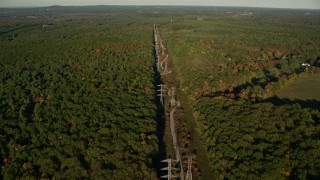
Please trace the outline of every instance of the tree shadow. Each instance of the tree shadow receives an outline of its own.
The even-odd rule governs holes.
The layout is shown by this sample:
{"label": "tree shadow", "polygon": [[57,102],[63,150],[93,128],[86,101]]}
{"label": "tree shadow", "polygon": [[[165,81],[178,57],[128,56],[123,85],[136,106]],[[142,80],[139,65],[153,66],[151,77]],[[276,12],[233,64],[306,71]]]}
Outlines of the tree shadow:
{"label": "tree shadow", "polygon": [[273,96],[275,97],[268,98],[266,101],[266,102],[270,102],[275,105],[277,106],[289,104],[289,105],[298,104],[303,108],[309,108],[316,109],[320,110],[320,101],[313,99],[302,100],[296,99],[292,100],[287,98],[284,98],[282,99],[277,96]]}
{"label": "tree shadow", "polygon": [[[27,25],[19,27],[14,28],[9,30],[4,31],[0,31],[0,37],[2,35],[6,35],[15,31],[24,29],[33,27],[42,26],[41,24],[30,24],[32,25]],[[14,34],[15,38],[17,35],[18,34]]]}
{"label": "tree shadow", "polygon": [[[158,89],[157,85],[162,84],[163,84],[160,73],[158,70],[156,63],[157,59],[156,50],[156,44],[155,39],[153,39],[153,43],[154,47],[152,53],[155,61],[153,65],[154,77],[154,83],[155,95],[154,93],[155,98],[154,101],[156,105],[157,109],[156,113],[157,113],[156,119],[157,123],[157,135],[159,142],[158,144],[159,148],[159,152],[160,153],[151,155],[153,160],[153,165],[157,172],[158,177],[162,176],[163,171],[161,171],[161,160],[165,159],[167,155],[166,149],[166,145],[164,141],[165,123],[164,119],[164,115],[165,109],[161,103],[160,98],[158,95]],[[152,37],[154,38],[153,36],[154,32],[153,31]]]}

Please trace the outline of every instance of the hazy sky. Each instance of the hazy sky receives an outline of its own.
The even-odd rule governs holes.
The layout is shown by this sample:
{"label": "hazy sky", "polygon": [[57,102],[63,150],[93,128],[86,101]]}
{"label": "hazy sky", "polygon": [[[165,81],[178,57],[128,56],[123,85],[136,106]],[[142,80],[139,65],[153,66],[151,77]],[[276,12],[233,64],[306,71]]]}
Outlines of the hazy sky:
{"label": "hazy sky", "polygon": [[262,7],[267,7],[290,8],[299,8],[316,9],[320,9],[320,0],[0,0],[0,7],[25,6],[38,6],[61,5],[200,5],[223,6],[239,6]]}

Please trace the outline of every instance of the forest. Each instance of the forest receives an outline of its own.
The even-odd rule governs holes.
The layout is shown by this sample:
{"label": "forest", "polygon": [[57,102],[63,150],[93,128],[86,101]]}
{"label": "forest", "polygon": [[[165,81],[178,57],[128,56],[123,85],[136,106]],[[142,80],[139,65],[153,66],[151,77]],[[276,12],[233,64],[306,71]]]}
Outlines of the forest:
{"label": "forest", "polygon": [[[207,166],[215,177],[198,176],[193,179],[318,179],[320,175],[320,101],[319,97],[320,57],[320,10],[218,7],[160,6],[106,6],[72,7],[53,6],[33,8],[0,9],[0,179],[159,179],[160,161],[170,152],[164,152],[168,139],[163,139],[164,127],[158,114],[154,47],[153,28],[156,23],[171,62],[170,67],[175,77],[178,97],[183,99],[179,112],[188,116],[188,131],[190,147],[201,146],[205,151],[193,151],[202,164],[201,156],[210,161],[197,167]],[[200,134],[199,143],[195,137],[196,133]],[[178,137],[182,130],[178,128]],[[201,168],[196,172],[201,175]]]}
{"label": "forest", "polygon": [[0,20],[0,70],[0,144],[1,154],[0,158],[1,174],[0,179],[17,179],[21,178],[34,179],[124,179],[130,178],[141,179],[145,178],[152,179],[157,177],[155,166],[159,155],[156,116],[156,106],[154,102],[154,86],[152,30],[152,25],[135,24],[135,19],[127,17],[125,8],[115,14],[111,7],[101,7],[103,13],[96,8],[56,7],[51,7],[47,9],[41,8],[31,9],[1,10]]}
{"label": "forest", "polygon": [[192,8],[184,15],[174,17],[170,22],[161,24],[162,31],[167,46],[170,50],[176,72],[179,76],[179,83],[181,92],[186,95],[192,107],[193,115],[198,125],[195,129],[201,131],[201,140],[207,151],[207,155],[210,160],[211,168],[217,179],[316,179],[320,177],[319,165],[320,153],[320,102],[319,95],[320,55],[319,10],[296,10],[251,8],[205,7]]}

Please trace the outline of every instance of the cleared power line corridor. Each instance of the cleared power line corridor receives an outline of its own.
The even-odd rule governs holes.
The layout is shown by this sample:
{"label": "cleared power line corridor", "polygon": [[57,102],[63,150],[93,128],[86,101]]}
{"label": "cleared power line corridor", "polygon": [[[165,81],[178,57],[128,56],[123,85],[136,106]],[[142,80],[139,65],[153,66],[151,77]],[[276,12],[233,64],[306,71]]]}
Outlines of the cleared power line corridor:
{"label": "cleared power line corridor", "polygon": [[[176,87],[169,87],[165,84],[159,84],[158,94],[162,106],[165,106],[165,102],[164,98],[169,95],[170,99],[169,104],[170,109],[169,118],[170,130],[172,138],[174,153],[175,151],[175,159],[168,159],[161,161],[168,163],[167,167],[161,169],[168,172],[167,175],[161,176],[161,178],[172,179],[179,178],[175,174],[180,170],[180,179],[183,180],[184,176],[183,165],[181,155],[179,149],[178,141],[175,126],[176,123],[174,118],[174,114],[177,108],[180,107],[180,103],[177,99],[176,94]],[[172,72],[168,68],[169,61],[169,55],[165,51],[166,49],[160,37],[159,28],[157,25],[154,25],[154,42],[156,58],[156,65],[157,69],[161,76],[167,75]],[[191,168],[188,169],[187,175],[188,179],[192,178]]]}

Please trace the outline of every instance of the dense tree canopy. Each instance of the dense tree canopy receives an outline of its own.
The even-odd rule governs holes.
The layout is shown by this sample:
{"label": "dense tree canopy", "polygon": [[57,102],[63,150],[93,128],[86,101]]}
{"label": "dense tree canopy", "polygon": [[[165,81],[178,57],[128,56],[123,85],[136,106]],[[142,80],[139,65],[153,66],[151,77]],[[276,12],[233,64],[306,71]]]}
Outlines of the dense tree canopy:
{"label": "dense tree canopy", "polygon": [[[34,26],[22,28],[9,33],[19,34],[15,40],[7,39],[7,35],[1,36],[0,63],[0,115],[1,177],[5,179],[16,179],[20,177],[25,177],[33,179],[43,178],[68,179],[90,178],[107,179],[156,177],[154,162],[158,155],[158,140],[156,134],[156,107],[154,103],[153,78],[152,34],[152,25],[133,24],[130,18],[123,19],[123,14],[116,17],[101,14],[96,17],[92,17],[86,14],[69,14],[57,13],[49,16],[57,21],[47,26]],[[23,20],[27,17],[18,13],[16,15],[21,24],[28,24],[32,20]],[[36,19],[38,24],[44,20]]]}
{"label": "dense tree canopy", "polygon": [[[317,64],[320,56],[319,51],[320,36],[316,29],[319,22],[319,11],[282,10],[245,8],[198,8],[199,11],[191,10],[182,17],[176,17],[171,24],[163,24],[162,28],[165,41],[172,55],[175,68],[179,77],[181,91],[187,95],[193,106],[194,116],[199,126],[194,129],[201,130],[203,143],[207,150],[212,170],[218,178],[235,179],[276,179],[289,178],[306,179],[319,178],[320,174],[319,168],[320,151],[319,120],[320,116],[319,109],[320,99],[298,100],[280,99],[276,96],[282,89],[301,77],[310,77],[309,81],[318,76],[320,70]],[[312,67],[303,67],[301,63],[308,63]],[[316,92],[310,90],[310,97]]]}
{"label": "dense tree canopy", "polygon": [[275,106],[270,103],[266,103],[250,104],[243,101],[237,102],[226,100],[214,100],[206,103],[202,102],[197,105],[199,111],[203,112],[199,118],[204,124],[203,139],[207,146],[211,161],[213,167],[221,177],[229,178],[250,179],[257,177],[261,177],[265,179],[275,178],[279,179],[286,176],[291,176],[302,179],[319,177],[320,144],[318,139],[320,130],[319,122],[315,121],[312,116],[320,116],[301,108],[298,104],[290,105]]}
{"label": "dense tree canopy", "polygon": [[[320,104],[320,99],[311,99],[307,101],[280,99],[275,96],[285,87],[301,77],[317,77],[320,71],[319,36],[319,10],[287,10],[244,8],[186,7],[113,7],[109,6],[77,7],[61,7],[56,6],[48,8],[11,9],[1,9],[0,20],[0,156],[1,175],[0,179],[17,179],[21,178],[38,179],[156,179],[155,164],[159,159],[154,85],[152,27],[153,23],[160,24],[160,32],[172,60],[179,84],[178,90],[186,95],[193,108],[193,114],[196,119],[193,132],[199,132],[202,138],[199,144],[203,144],[208,153],[212,171],[218,178],[235,179],[276,179],[289,178],[306,179],[319,178],[320,141],[319,108],[308,103]],[[308,63],[312,67],[302,67],[301,63]]]}

